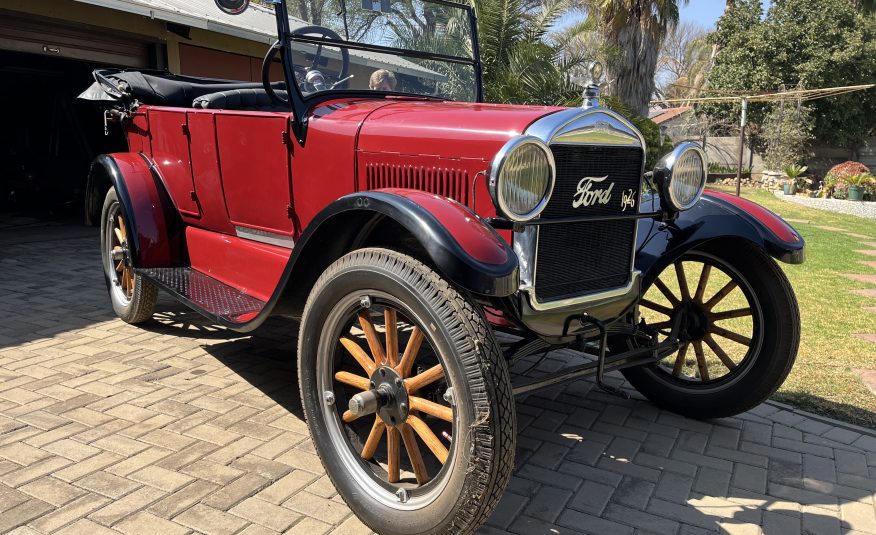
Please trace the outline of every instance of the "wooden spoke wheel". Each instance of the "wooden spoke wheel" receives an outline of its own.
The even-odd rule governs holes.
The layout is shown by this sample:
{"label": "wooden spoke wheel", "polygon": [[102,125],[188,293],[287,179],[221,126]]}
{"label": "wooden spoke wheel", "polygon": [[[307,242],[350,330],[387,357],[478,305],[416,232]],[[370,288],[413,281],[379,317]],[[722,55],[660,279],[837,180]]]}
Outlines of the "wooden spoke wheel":
{"label": "wooden spoke wheel", "polygon": [[374,531],[382,534],[473,533],[496,505],[513,470],[515,419],[510,379],[505,361],[482,313],[425,265],[403,254],[381,249],[364,249],[346,255],[327,268],[312,289],[302,319],[299,340],[299,377],[303,406],[315,447],[335,487],[356,515]]}
{"label": "wooden spoke wheel", "polygon": [[649,326],[659,330],[662,339],[666,339],[675,321],[679,322],[681,347],[677,353],[668,357],[661,362],[662,369],[678,379],[703,383],[720,380],[731,374],[753,354],[757,352],[761,340],[762,322],[761,306],[753,290],[737,271],[715,258],[699,255],[689,255],[678,260],[659,276],[640,303],[641,316]]}
{"label": "wooden spoke wheel", "polygon": [[151,318],[157,298],[157,288],[152,284],[135,273],[132,255],[132,239],[130,222],[117,196],[115,189],[111,188],[108,192],[104,203],[101,218],[101,248],[104,272],[113,308],[120,319],[129,323],[139,323]]}
{"label": "wooden spoke wheel", "polygon": [[[688,252],[664,270],[647,290],[639,304],[640,315],[646,324],[657,331],[659,340],[666,340],[675,324],[679,325],[680,350],[654,365],[622,370],[627,380],[654,403],[684,415],[699,418],[725,417],[743,412],[762,402],[782,384],[794,362],[799,342],[800,320],[796,298],[785,275],[775,261],[761,249],[749,244],[730,240],[708,243],[701,249]],[[613,351],[629,349],[635,341],[615,338],[611,343]]]}
{"label": "wooden spoke wheel", "polygon": [[[360,445],[354,440],[353,447],[378,477],[391,485],[414,481],[417,486],[426,484],[439,472],[449,457],[454,429],[452,390],[443,367],[420,326],[416,325],[389,302],[372,302],[370,297],[363,297],[369,306],[356,312],[355,317],[339,338],[334,377],[335,383],[332,393],[336,399],[335,405],[348,432],[364,439]],[[357,406],[356,412],[346,407]]]}

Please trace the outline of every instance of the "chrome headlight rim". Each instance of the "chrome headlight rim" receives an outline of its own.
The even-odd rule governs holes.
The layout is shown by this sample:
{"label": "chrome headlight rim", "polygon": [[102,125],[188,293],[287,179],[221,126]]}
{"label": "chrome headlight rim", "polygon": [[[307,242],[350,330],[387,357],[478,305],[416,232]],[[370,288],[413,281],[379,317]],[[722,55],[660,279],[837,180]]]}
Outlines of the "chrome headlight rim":
{"label": "chrome headlight rim", "polygon": [[[708,160],[705,152],[699,144],[692,142],[683,142],[678,145],[668,154],[663,157],[655,167],[654,176],[659,179],[660,192],[664,205],[668,205],[671,210],[678,212],[687,210],[695,206],[702,196],[707,183],[708,171]],[[684,156],[691,152],[696,153],[702,162],[702,178],[696,194],[689,202],[683,203],[673,194],[672,185],[676,165]]]}
{"label": "chrome headlight rim", "polygon": [[[520,222],[527,222],[537,217],[546,207],[551,198],[556,182],[556,165],[553,153],[547,144],[537,137],[529,135],[522,135],[511,139],[497,152],[487,172],[487,180],[490,196],[499,214],[513,221]],[[526,145],[533,145],[539,148],[546,158],[549,169],[548,185],[540,202],[531,210],[525,214],[517,214],[509,208],[500,188],[500,181],[504,164],[513,153]]]}

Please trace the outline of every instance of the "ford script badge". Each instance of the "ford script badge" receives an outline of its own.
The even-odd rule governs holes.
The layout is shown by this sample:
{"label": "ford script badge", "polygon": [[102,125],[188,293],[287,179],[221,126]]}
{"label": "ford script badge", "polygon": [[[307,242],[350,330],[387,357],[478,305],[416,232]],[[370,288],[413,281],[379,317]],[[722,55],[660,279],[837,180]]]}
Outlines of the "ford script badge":
{"label": "ford script badge", "polygon": [[587,207],[593,206],[597,204],[606,205],[610,202],[614,185],[613,181],[606,187],[593,186],[595,184],[600,185],[608,179],[608,175],[601,177],[585,177],[580,180],[577,186],[577,191],[573,198],[572,205],[574,209],[582,206]]}

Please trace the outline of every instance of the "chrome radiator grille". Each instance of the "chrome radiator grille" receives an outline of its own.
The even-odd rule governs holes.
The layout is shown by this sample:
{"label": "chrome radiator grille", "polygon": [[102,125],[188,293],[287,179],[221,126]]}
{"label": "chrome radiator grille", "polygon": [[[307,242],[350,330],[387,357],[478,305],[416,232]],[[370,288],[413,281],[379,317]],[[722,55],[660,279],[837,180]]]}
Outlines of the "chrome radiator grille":
{"label": "chrome radiator grille", "polygon": [[[552,224],[540,226],[538,240],[534,286],[539,302],[546,302],[622,286],[629,281],[632,267],[636,220],[619,220]],[[602,217],[637,212],[640,195],[643,151],[637,147],[610,147],[563,145],[553,145],[551,149],[557,163],[557,180],[551,200],[540,217],[544,219],[587,216]],[[607,177],[603,182],[594,181],[590,189],[604,189],[613,183],[610,197],[605,204],[590,199],[593,205],[580,204],[576,207],[572,201],[583,199],[579,192],[579,185],[584,177],[600,178]],[[624,205],[623,198],[636,200],[634,206]]]}

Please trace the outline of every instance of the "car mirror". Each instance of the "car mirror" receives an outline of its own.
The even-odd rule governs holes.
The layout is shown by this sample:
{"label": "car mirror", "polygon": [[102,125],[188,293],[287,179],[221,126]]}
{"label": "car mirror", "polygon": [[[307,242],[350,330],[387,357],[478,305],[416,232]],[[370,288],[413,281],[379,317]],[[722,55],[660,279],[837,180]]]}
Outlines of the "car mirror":
{"label": "car mirror", "polygon": [[249,5],[249,0],[214,0],[219,9],[228,14],[237,15],[245,11]]}

